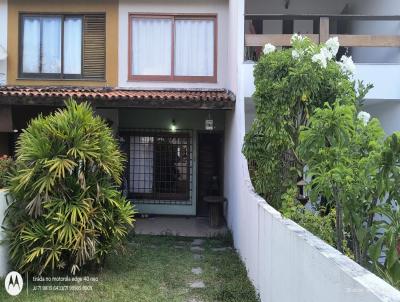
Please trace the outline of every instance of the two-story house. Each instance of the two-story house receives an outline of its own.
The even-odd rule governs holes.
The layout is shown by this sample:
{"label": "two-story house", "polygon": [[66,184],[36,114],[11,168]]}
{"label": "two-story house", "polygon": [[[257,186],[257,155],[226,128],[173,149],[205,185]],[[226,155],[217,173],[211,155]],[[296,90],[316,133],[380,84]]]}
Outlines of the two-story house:
{"label": "two-story house", "polygon": [[61,106],[67,97],[90,102],[98,114],[108,120],[128,157],[124,189],[142,213],[181,215],[205,215],[208,209],[203,197],[208,194],[220,194],[228,198],[226,216],[237,249],[246,265],[250,278],[259,291],[262,301],[384,301],[376,298],[382,296],[385,301],[399,301],[393,291],[349,260],[340,256],[307,232],[282,218],[252,191],[246,160],[241,151],[246,128],[255,116],[251,98],[254,91],[253,67],[265,44],[271,43],[279,47],[288,47],[293,33],[305,34],[318,43],[324,42],[331,36],[338,36],[344,52],[351,53],[357,66],[357,77],[376,86],[367,96],[365,110],[379,117],[388,134],[400,128],[400,86],[398,82],[400,75],[400,4],[397,0],[102,0],[0,0],[0,83],[5,85],[0,88],[0,154],[12,154],[15,139],[31,118],[40,113],[45,114]]}
{"label": "two-story house", "polygon": [[2,153],[12,153],[14,140],[31,119],[40,113],[48,113],[62,105],[65,99],[71,97],[77,100],[90,102],[98,114],[108,120],[128,157],[125,180],[125,189],[141,213],[184,215],[207,215],[207,206],[203,197],[208,194],[223,194],[223,159],[225,118],[226,112],[234,110],[235,96],[228,89],[228,14],[228,0],[208,1],[148,1],[109,0],[69,1],[10,0],[1,2],[1,11],[9,19],[3,25],[7,30],[2,30],[3,44],[7,45],[6,86],[0,91],[1,112],[0,139]]}
{"label": "two-story house", "polygon": [[0,153],[12,154],[15,139],[31,118],[40,113],[48,113],[62,105],[66,97],[89,101],[100,115],[108,119],[128,156],[126,175],[126,190],[141,212],[160,214],[205,215],[207,207],[202,198],[214,188],[218,194],[233,195],[229,200],[235,200],[237,187],[229,185],[237,174],[235,162],[229,158],[234,153],[241,158],[240,147],[245,129],[241,122],[251,123],[253,112],[251,96],[254,91],[252,69],[261,47],[268,42],[280,46],[287,46],[292,33],[305,33],[317,42],[326,40],[330,35],[339,35],[344,51],[351,52],[358,66],[358,77],[374,84],[376,88],[368,95],[367,110],[380,117],[385,128],[389,133],[400,128],[395,117],[400,111],[400,91],[397,84],[380,75],[386,73],[391,80],[399,76],[399,39],[387,36],[398,32],[398,18],[388,8],[400,8],[392,1],[381,7],[373,1],[310,1],[271,0],[267,1],[199,0],[188,2],[182,0],[154,1],[125,0],[79,1],[0,0],[0,83],[7,84],[0,90]]}
{"label": "two-story house", "polygon": [[0,153],[12,154],[15,139],[31,118],[41,113],[46,114],[63,105],[64,100],[71,97],[80,101],[89,101],[99,115],[108,120],[128,157],[125,181],[126,192],[142,213],[193,215],[206,215],[207,206],[203,200],[206,194],[220,194],[228,197],[230,215],[236,212],[239,205],[240,188],[236,185],[242,175],[237,163],[244,160],[240,152],[245,128],[252,120],[253,112],[251,96],[254,90],[252,71],[261,47],[267,42],[284,47],[288,46],[292,33],[304,33],[317,42],[323,42],[333,35],[338,36],[344,52],[351,52],[358,67],[358,77],[374,84],[375,88],[367,97],[367,110],[379,117],[388,133],[400,128],[396,117],[399,112],[400,88],[394,80],[400,76],[398,27],[399,19],[392,11],[400,9],[396,0],[386,0],[385,5],[378,5],[375,1],[341,0],[337,1],[243,0],[196,0],[188,2],[181,0],[106,0],[100,1],[0,0],[0,83],[5,84],[0,90]]}

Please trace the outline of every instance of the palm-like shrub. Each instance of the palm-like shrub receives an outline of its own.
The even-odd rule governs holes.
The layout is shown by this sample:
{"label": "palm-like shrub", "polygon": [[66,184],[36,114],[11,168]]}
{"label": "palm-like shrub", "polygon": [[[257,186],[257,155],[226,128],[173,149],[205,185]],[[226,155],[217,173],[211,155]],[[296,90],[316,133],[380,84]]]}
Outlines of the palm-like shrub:
{"label": "palm-like shrub", "polygon": [[7,156],[8,155],[2,155],[4,156],[0,156],[0,189],[4,188],[7,185],[9,174],[11,171],[14,165],[14,162],[12,158]]}
{"label": "palm-like shrub", "polygon": [[124,158],[119,150],[118,145],[106,123],[99,117],[95,117],[89,105],[85,103],[79,105],[71,100],[66,103],[66,109],[60,110],[46,117],[41,116],[31,121],[27,129],[23,131],[17,143],[16,170],[11,179],[9,190],[13,200],[8,209],[6,220],[11,262],[18,270],[39,273],[50,270],[67,269],[74,273],[84,265],[96,263],[101,264],[107,254],[122,247],[123,240],[133,223],[134,210],[130,202],[125,199],[118,190],[124,165]]}

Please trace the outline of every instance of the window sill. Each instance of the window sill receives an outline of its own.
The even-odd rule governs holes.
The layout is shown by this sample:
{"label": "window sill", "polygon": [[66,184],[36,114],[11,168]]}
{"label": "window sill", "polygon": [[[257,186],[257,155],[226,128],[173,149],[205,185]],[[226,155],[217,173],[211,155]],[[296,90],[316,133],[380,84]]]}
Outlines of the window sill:
{"label": "window sill", "polygon": [[148,205],[158,205],[177,206],[191,206],[193,205],[192,200],[157,200],[145,199],[147,200],[141,199],[129,198],[127,199],[135,204]]}
{"label": "window sill", "polygon": [[65,82],[63,81],[72,82],[106,82],[106,80],[104,79],[68,79],[50,78],[37,78],[23,77],[19,77],[15,79],[18,81],[48,81]]}
{"label": "window sill", "polygon": [[127,82],[144,82],[165,83],[184,83],[205,84],[217,84],[218,82],[216,77],[176,77],[173,79],[157,79],[157,77],[151,76],[132,76],[127,79]]}

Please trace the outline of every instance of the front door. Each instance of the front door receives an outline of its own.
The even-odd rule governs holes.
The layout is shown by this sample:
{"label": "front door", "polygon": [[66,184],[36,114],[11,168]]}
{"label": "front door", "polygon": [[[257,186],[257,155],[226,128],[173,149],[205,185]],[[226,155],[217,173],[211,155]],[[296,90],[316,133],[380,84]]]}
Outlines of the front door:
{"label": "front door", "polygon": [[223,190],[222,189],[223,184],[222,177],[222,172],[223,136],[219,133],[198,133],[198,157],[197,204],[197,216],[208,216],[208,205],[204,201],[204,197],[210,195],[221,195]]}

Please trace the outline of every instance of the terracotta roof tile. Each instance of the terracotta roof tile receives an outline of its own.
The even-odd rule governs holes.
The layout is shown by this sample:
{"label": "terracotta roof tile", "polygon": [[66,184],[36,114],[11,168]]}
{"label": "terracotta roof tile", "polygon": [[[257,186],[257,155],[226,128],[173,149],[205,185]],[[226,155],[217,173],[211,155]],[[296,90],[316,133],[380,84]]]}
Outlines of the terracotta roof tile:
{"label": "terracotta roof tile", "polygon": [[223,103],[227,105],[225,109],[234,108],[235,96],[230,91],[222,89],[206,90],[201,89],[195,90],[134,90],[111,88],[91,88],[53,87],[33,87],[11,86],[4,86],[0,88],[0,99],[5,98],[28,98],[34,101],[40,99],[64,100],[71,97],[78,100],[112,102],[113,104],[124,101],[124,104],[131,102],[139,102],[143,105],[144,101],[159,101],[165,103],[169,101],[177,103],[193,103],[200,102],[204,104],[211,103]]}

